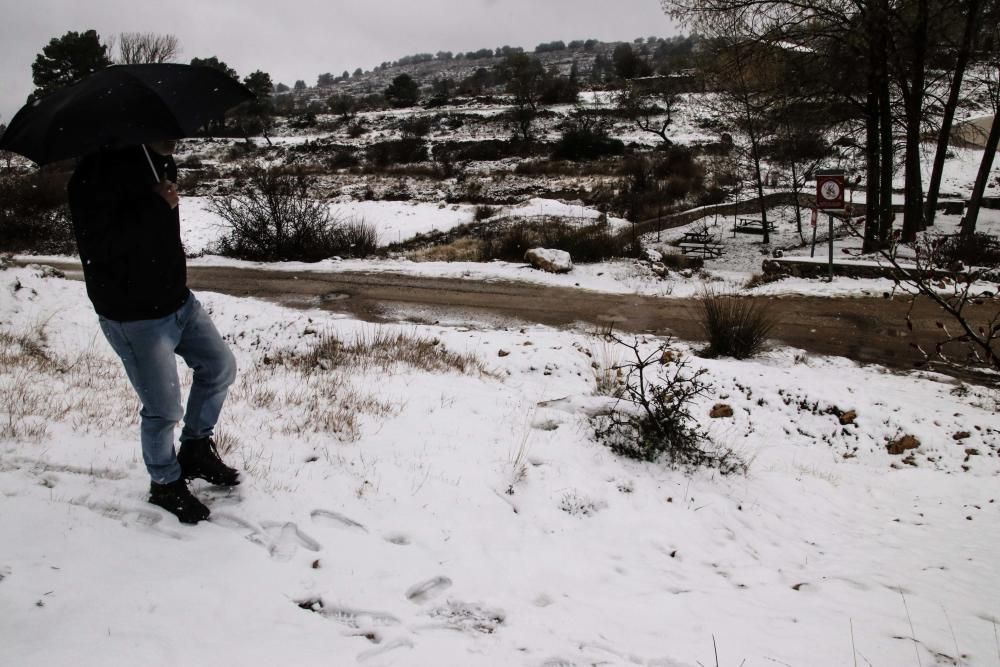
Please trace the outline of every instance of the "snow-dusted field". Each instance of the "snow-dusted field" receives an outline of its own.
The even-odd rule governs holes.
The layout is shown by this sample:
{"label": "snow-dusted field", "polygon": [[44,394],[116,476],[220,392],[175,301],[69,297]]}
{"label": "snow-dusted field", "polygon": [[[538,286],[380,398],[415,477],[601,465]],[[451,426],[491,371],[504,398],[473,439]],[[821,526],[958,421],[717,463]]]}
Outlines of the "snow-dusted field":
{"label": "snow-dusted field", "polygon": [[[213,520],[191,528],[146,502],[148,481],[138,449],[138,403],[102,335],[82,284],[31,268],[0,270],[0,666],[323,665],[766,667],[1000,666],[1000,416],[1000,393],[939,376],[897,373],[778,347],[752,361],[702,360],[681,342],[673,345],[714,387],[693,411],[716,445],[735,450],[749,466],[746,474],[729,476],[628,461],[595,442],[589,417],[614,403],[598,391],[598,379],[627,356],[588,332],[476,322],[378,327],[319,311],[288,310],[263,301],[199,294],[236,353],[241,368],[217,435],[245,482],[231,491],[194,483]],[[787,207],[770,212],[777,227],[770,246],[732,231],[733,219],[710,218],[641,239],[652,252],[675,253],[682,234],[707,226],[725,251],[701,270],[659,274],[648,261],[621,260],[576,266],[569,273],[551,276],[520,263],[418,262],[403,258],[270,264],[271,270],[392,273],[476,280],[515,280],[616,293],[690,297],[718,284],[759,294],[876,295],[892,288],[888,280],[785,280],[746,288],[775,247],[790,257],[809,256]],[[374,224],[382,246],[473,222],[478,206],[458,203],[470,183],[497,202],[491,219],[549,216],[594,220],[599,210],[558,196],[618,187],[617,175],[522,175],[511,157],[461,165],[461,178],[323,173],[331,216]],[[294,151],[310,141],[356,150],[401,136],[402,122],[420,114],[433,120],[427,143],[507,139],[504,104],[361,113],[365,135],[324,116],[315,130],[278,127],[272,142],[258,141],[260,163],[319,165],[323,152]],[[192,140],[181,153],[223,173],[182,194],[182,236],[193,265],[248,264],[210,254],[225,230],[207,198],[239,164],[225,159],[235,142]],[[716,114],[699,95],[685,95],[669,134],[681,146],[720,141]],[[324,359],[310,369],[277,360],[303,355],[328,336],[381,342],[378,351],[339,366]],[[968,197],[982,151],[955,148],[945,168],[942,197]],[[575,107],[558,104],[536,123],[537,137],[555,142]],[[661,139],[617,118],[609,134],[643,150]],[[860,260],[858,238],[838,238],[837,261]],[[743,179],[734,157],[706,162],[706,178],[728,170]],[[904,455],[889,454],[887,444],[909,434],[921,443]],[[983,210],[979,230],[1000,233],[1000,211]],[[422,369],[402,359],[421,340],[423,357],[438,365]],[[610,107],[613,93],[585,92],[581,103]],[[358,200],[380,196],[398,184],[413,201]],[[959,216],[941,216],[934,232],[954,233]],[[732,406],[732,417],[709,418],[716,402]],[[781,185],[780,167],[764,165],[770,181]],[[826,166],[852,166],[843,154]]]}
{"label": "snow-dusted field", "polygon": [[[690,474],[619,458],[593,440],[586,414],[609,403],[596,393],[595,372],[625,358],[590,335],[538,327],[497,331],[476,326],[383,327],[214,294],[198,295],[236,351],[242,370],[223,415],[221,438],[246,481],[233,491],[194,487],[213,509],[213,521],[189,528],[145,501],[148,481],[138,453],[136,402],[100,331],[81,284],[25,268],[0,273],[0,665],[527,665],[632,665],[687,667],[719,666],[996,665],[1000,659],[1000,577],[995,564],[1000,535],[999,395],[938,377],[898,374],[778,348],[753,361],[689,359],[708,373],[715,391],[694,410],[717,444],[735,449],[750,464],[747,475]],[[369,361],[308,372],[271,363],[280,351],[307,349],[330,331],[343,338],[395,333],[438,340],[436,347],[481,359],[484,370],[419,370],[407,364]],[[922,443],[907,459],[887,453],[886,442],[908,433]],[[733,406],[733,418],[709,419],[708,411],[717,401]],[[842,426],[834,411],[857,410],[855,424]]]}

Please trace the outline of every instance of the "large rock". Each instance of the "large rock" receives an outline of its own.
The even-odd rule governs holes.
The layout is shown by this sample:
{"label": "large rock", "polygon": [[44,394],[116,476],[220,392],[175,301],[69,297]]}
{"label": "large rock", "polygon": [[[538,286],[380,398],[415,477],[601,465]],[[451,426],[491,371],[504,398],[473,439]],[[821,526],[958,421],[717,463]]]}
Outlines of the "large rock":
{"label": "large rock", "polygon": [[525,255],[525,261],[535,268],[554,273],[565,273],[571,271],[573,267],[572,261],[570,256],[567,252],[555,249],[534,248],[527,251]]}

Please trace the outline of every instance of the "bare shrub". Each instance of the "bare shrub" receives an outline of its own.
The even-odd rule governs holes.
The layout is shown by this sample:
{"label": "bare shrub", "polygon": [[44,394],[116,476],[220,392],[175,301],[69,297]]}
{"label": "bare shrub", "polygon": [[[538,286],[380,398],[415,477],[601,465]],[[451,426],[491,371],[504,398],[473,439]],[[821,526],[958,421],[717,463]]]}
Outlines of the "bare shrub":
{"label": "bare shrub", "polygon": [[616,257],[636,256],[637,245],[620,235],[616,235],[608,225],[601,222],[583,221],[545,216],[537,220],[521,221],[500,221],[484,231],[482,261],[497,259],[519,262],[523,260],[524,254],[529,248],[542,247],[562,250],[569,253],[576,263],[594,262]]}
{"label": "bare shrub", "polygon": [[701,325],[708,338],[709,344],[702,354],[709,357],[729,356],[738,359],[746,359],[759,353],[776,322],[769,308],[760,300],[730,292],[721,292],[708,288],[699,299],[702,309]]}
{"label": "bare shrub", "polygon": [[703,268],[704,264],[704,258],[672,253],[664,253],[661,257],[660,262],[669,269],[676,270],[683,270],[687,269],[694,270],[699,270]]}
{"label": "bare shrub", "polygon": [[976,233],[971,235],[958,235],[941,237],[935,241],[935,246],[931,253],[924,253],[931,256],[935,266],[952,267],[961,263],[969,266],[986,267],[1000,267],[1000,241],[997,237],[982,233]]}
{"label": "bare shrub", "polygon": [[669,339],[647,354],[640,350],[640,341],[626,342],[612,332],[607,332],[607,340],[620,346],[629,356],[629,360],[617,366],[625,373],[618,390],[618,401],[609,414],[592,418],[591,422],[596,438],[617,454],[638,460],[651,462],[662,461],[679,467],[712,467],[724,474],[743,472],[747,467],[731,450],[712,447],[708,437],[692,413],[695,400],[712,392],[704,370],[692,370],[687,359],[678,351],[671,349]]}
{"label": "bare shrub", "polygon": [[744,283],[744,288],[750,290],[768,284],[780,281],[786,276],[784,274],[776,273],[755,273]]}
{"label": "bare shrub", "polygon": [[0,170],[0,251],[37,253],[70,254],[76,251],[75,239],[66,200],[65,190],[69,173],[48,170],[39,171],[28,174],[18,174],[8,170]]}
{"label": "bare shrub", "polygon": [[396,164],[406,164],[427,161],[429,157],[428,149],[424,140],[414,137],[396,140],[392,140],[375,143],[367,147],[366,151],[369,162],[376,168],[384,168]]}
{"label": "bare shrub", "polygon": [[474,221],[481,222],[495,215],[496,211],[494,208],[484,205],[480,205],[475,208],[474,215]]}
{"label": "bare shrub", "polygon": [[348,126],[346,132],[349,138],[359,138],[370,131],[362,121],[352,121]]}
{"label": "bare shrub", "polygon": [[[983,284],[997,280],[995,271],[979,268],[965,269],[959,256],[980,262],[989,261],[990,243],[987,236],[978,234],[973,238],[955,239],[948,237],[926,238],[912,247],[915,252],[912,266],[903,266],[897,257],[898,246],[879,252],[895,269],[893,276],[895,284],[890,298],[898,291],[910,299],[910,308],[906,316],[907,327],[914,328],[911,315],[918,299],[926,298],[939,305],[945,316],[935,324],[941,333],[932,353],[915,343],[910,343],[924,358],[918,365],[937,364],[979,373],[987,369],[987,381],[1000,386],[996,374],[1000,369],[1000,300],[993,291],[983,288]],[[942,275],[940,268],[947,269]]]}
{"label": "bare shrub", "polygon": [[235,186],[236,194],[212,197],[210,209],[222,218],[229,227],[229,233],[218,242],[217,251],[222,255],[257,261],[318,261],[336,255],[366,255],[371,253],[377,243],[377,236],[373,227],[363,222],[352,221],[345,226],[331,216],[327,204],[310,197],[314,179],[302,173],[288,173],[284,170],[253,168],[242,171]]}

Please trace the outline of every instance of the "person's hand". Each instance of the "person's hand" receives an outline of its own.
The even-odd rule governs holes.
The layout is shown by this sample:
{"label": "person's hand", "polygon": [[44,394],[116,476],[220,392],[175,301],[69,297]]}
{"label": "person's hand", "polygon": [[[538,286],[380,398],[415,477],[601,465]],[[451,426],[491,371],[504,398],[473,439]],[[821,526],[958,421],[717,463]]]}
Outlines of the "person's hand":
{"label": "person's hand", "polygon": [[179,203],[179,198],[177,191],[176,184],[168,180],[163,180],[153,188],[155,193],[162,197],[171,209],[175,209]]}

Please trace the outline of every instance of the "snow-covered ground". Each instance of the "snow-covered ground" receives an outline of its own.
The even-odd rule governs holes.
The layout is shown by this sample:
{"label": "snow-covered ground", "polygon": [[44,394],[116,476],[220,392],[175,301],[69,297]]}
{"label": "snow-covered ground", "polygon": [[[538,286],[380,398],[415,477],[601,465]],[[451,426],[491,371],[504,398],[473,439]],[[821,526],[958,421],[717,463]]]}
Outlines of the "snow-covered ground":
{"label": "snow-covered ground", "polygon": [[[434,232],[442,232],[473,221],[476,209],[475,205],[397,201],[353,201],[348,197],[343,197],[329,204],[331,219],[344,222],[360,219],[375,226],[378,234],[378,243],[383,246],[409,240],[419,235]],[[228,231],[224,220],[211,210],[210,198],[197,196],[184,197],[181,212],[182,239],[188,255],[208,254]],[[544,216],[555,216],[594,221],[601,213],[592,208],[551,199],[531,198],[517,205],[493,207],[493,218],[528,218]],[[625,228],[630,224],[622,218],[609,217],[608,222],[615,229]]]}
{"label": "snow-covered ground", "polygon": [[[732,448],[750,464],[746,475],[690,474],[621,459],[593,440],[586,415],[609,404],[596,390],[595,373],[626,358],[590,335],[535,327],[494,331],[476,326],[372,326],[319,311],[287,310],[268,303],[213,294],[198,295],[237,354],[241,370],[220,424],[220,438],[246,481],[233,491],[194,486],[214,511],[211,522],[189,528],[145,501],[147,481],[137,445],[137,403],[101,334],[82,285],[29,268],[0,271],[0,594],[0,665],[245,665],[637,665],[676,667],[717,664],[726,666],[995,665],[1000,657],[1000,577],[995,564],[1000,535],[1000,424],[997,393],[933,376],[893,373],[778,347],[754,361],[688,359],[707,372],[715,393],[698,401],[694,414],[719,446]],[[426,371],[372,359],[310,372],[273,363],[282,350],[306,350],[325,332],[347,339],[392,334],[438,340],[436,347],[481,359],[484,369]],[[910,434],[922,443],[906,457],[887,454],[886,442]],[[733,407],[732,418],[709,419],[708,411],[717,401]],[[855,409],[855,423],[842,426],[836,413]]]}
{"label": "snow-covered ground", "polygon": [[[680,240],[684,233],[705,227],[723,247],[723,256],[705,260],[705,272],[675,272],[663,277],[635,260],[615,260],[590,264],[576,264],[570,273],[554,275],[531,269],[527,264],[504,262],[418,262],[405,259],[359,260],[329,260],[312,264],[294,263],[254,264],[207,254],[191,261],[191,265],[265,266],[272,270],[335,272],[388,272],[419,276],[492,281],[517,281],[573,287],[613,293],[682,297],[698,296],[709,284],[741,289],[753,275],[761,273],[761,265],[774,248],[784,248],[785,257],[810,257],[813,253],[808,211],[803,210],[805,242],[799,237],[792,207],[779,207],[768,214],[776,226],[769,248],[762,246],[760,236],[733,233],[734,219],[730,216],[711,216],[687,225],[642,237],[645,246],[664,253],[680,252],[671,244]],[[427,232],[447,230],[473,220],[475,206],[396,202],[342,202],[331,204],[332,214],[341,219],[363,219],[375,225],[382,243],[406,240]],[[754,288],[755,293],[843,297],[878,295],[892,288],[891,280],[837,278],[831,284],[820,280],[789,278]],[[182,208],[182,235],[188,254],[208,253],[225,231],[222,221],[209,210],[207,198],[188,197]],[[532,199],[518,206],[496,207],[495,217],[563,216],[582,220],[597,219],[598,210],[548,199]],[[834,240],[835,260],[841,262],[859,259],[861,239],[850,235]],[[980,215],[979,229],[985,233],[1000,234],[1000,210],[983,209]],[[940,215],[932,233],[957,233],[960,216]],[[825,216],[820,215],[815,257],[827,258]],[[609,222],[615,229],[627,229],[629,222],[612,217]]]}

